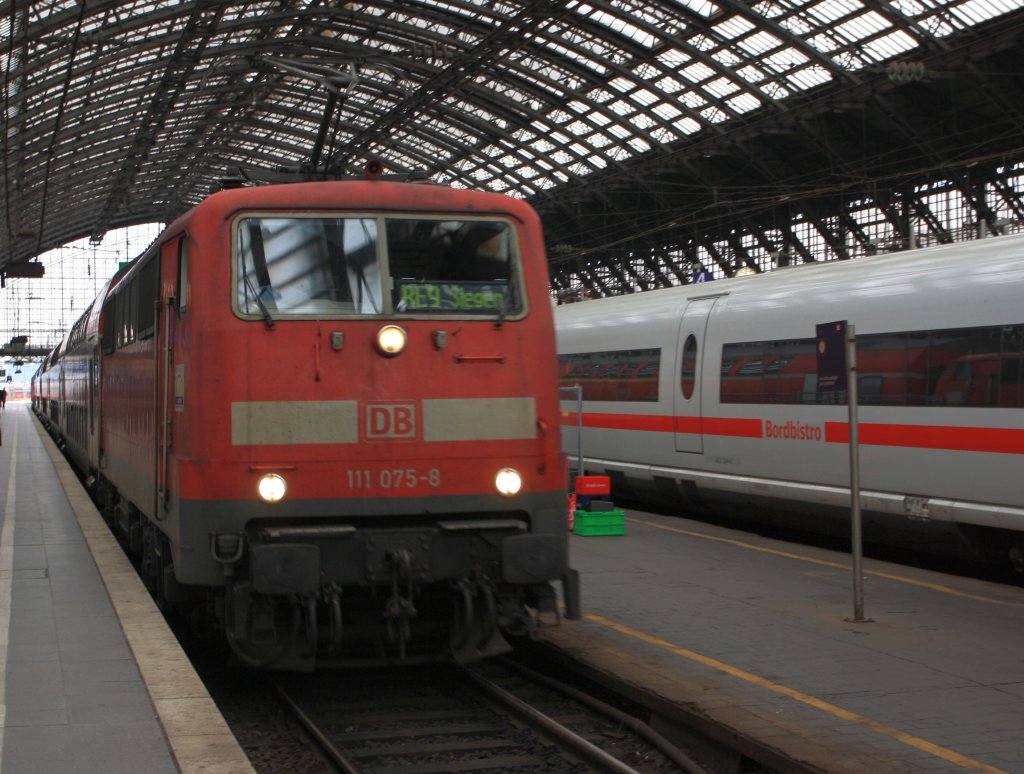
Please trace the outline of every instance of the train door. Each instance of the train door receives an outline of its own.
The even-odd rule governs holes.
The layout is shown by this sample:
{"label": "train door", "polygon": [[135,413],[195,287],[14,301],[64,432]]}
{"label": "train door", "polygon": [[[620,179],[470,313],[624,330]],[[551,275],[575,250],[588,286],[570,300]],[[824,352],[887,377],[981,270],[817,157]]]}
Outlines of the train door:
{"label": "train door", "polygon": [[703,453],[701,378],[707,320],[718,297],[692,299],[687,303],[680,322],[677,340],[677,367],[673,389],[674,403],[675,449],[680,452]]}
{"label": "train door", "polygon": [[68,361],[65,357],[58,370],[58,377],[56,386],[57,390],[57,410],[55,418],[55,423],[60,436],[66,436],[68,429],[66,423],[67,409],[66,375],[68,368]]}
{"label": "train door", "polygon": [[88,423],[88,444],[89,458],[94,460],[98,458],[99,444],[98,446],[97,427],[98,422],[97,413],[97,403],[100,386],[99,371],[99,354],[100,348],[98,344],[88,354],[88,384],[87,389],[88,395],[87,399]]}
{"label": "train door", "polygon": [[185,235],[181,235],[164,243],[161,248],[160,265],[159,296],[156,325],[157,330],[155,352],[156,389],[155,394],[156,405],[154,415],[157,421],[156,440],[156,487],[157,507],[162,511],[168,507],[170,498],[169,463],[170,450],[174,440],[175,397],[176,393],[174,355],[175,332],[179,318],[183,314],[188,302],[187,283],[188,261]]}

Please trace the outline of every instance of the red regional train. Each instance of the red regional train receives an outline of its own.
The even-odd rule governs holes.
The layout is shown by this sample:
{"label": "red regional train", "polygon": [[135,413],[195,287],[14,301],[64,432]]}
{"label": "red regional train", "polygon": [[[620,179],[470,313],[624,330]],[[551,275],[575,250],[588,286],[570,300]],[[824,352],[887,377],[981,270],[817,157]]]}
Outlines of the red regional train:
{"label": "red regional train", "polygon": [[560,446],[553,322],[540,220],[527,204],[496,194],[374,179],[234,188],[216,192],[170,225],[146,252],[114,276],[33,378],[33,407],[83,474],[103,513],[124,539],[159,602],[221,628],[238,659],[249,665],[305,670],[334,663],[383,663],[444,658],[466,661],[509,650],[505,634],[526,634],[560,619],[559,588],[568,618],[579,617],[578,578],[568,564],[566,462]]}
{"label": "red regional train", "polygon": [[[849,430],[845,394],[818,390],[816,324],[845,320],[855,326],[861,493],[865,539],[935,554],[985,560],[1024,572],[1024,489],[1019,484],[1024,449],[1024,236],[1008,236],[842,262],[792,267],[765,274],[564,305],[555,310],[562,386],[583,388],[582,449],[587,473],[611,475],[616,498],[665,503],[696,513],[713,512],[753,522],[849,535]],[[575,447],[576,405],[565,402],[566,448]]]}

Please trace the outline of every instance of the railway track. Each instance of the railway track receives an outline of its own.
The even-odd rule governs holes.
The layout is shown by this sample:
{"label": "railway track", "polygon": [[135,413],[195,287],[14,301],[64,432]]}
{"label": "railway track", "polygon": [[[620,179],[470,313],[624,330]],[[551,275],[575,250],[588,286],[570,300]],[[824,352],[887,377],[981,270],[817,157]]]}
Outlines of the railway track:
{"label": "railway track", "polygon": [[236,682],[227,701],[217,700],[259,774],[301,770],[305,772],[373,772],[377,774],[426,774],[448,772],[677,772],[704,772],[699,765],[636,720],[581,695],[567,696],[537,675],[508,663],[489,662],[466,668],[452,666],[274,676],[258,674]]}

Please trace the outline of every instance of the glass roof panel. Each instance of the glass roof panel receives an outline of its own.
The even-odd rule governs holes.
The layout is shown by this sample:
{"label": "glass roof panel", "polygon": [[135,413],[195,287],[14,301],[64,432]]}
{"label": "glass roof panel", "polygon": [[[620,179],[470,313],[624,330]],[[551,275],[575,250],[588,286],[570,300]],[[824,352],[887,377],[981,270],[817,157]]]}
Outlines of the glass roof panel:
{"label": "glass roof panel", "polygon": [[714,25],[713,29],[718,37],[723,40],[730,40],[738,38],[755,29],[754,22],[744,16],[735,15],[718,24]]}
{"label": "glass roof panel", "polygon": [[633,115],[637,110],[636,106],[626,100],[617,100],[617,101],[608,106],[611,111],[620,117],[624,118]]}
{"label": "glass roof panel", "polygon": [[820,29],[829,27],[834,23],[864,9],[864,4],[858,0],[819,0],[819,2],[805,4],[806,19],[815,27]]}
{"label": "glass roof panel", "polygon": [[759,84],[767,78],[766,74],[757,66],[749,65],[740,68],[736,70],[736,74],[741,78],[742,82],[748,85],[754,85]]}
{"label": "glass roof panel", "polygon": [[878,33],[883,30],[891,28],[892,24],[888,20],[872,10],[861,14],[832,28],[832,34],[839,38],[844,38],[848,41],[854,42],[861,41]]}
{"label": "glass roof panel", "polygon": [[701,130],[703,127],[701,123],[692,118],[684,118],[675,124],[675,129],[684,134],[693,134]]}
{"label": "glass roof panel", "polygon": [[917,46],[917,41],[903,30],[896,30],[891,33],[864,43],[861,48],[870,58],[878,62],[888,60],[913,49]]}
{"label": "glass roof panel", "polygon": [[692,57],[681,49],[672,47],[664,50],[657,54],[657,60],[662,63],[667,70],[673,71],[691,60]]}
{"label": "glass roof panel", "polygon": [[609,132],[617,137],[621,140],[624,140],[632,136],[633,133],[631,129],[626,126],[619,124],[614,124],[609,127]]}
{"label": "glass roof panel", "polygon": [[619,92],[624,93],[631,91],[637,86],[636,82],[628,78],[623,77],[619,77],[610,81],[607,85]]}
{"label": "glass roof panel", "polygon": [[720,8],[717,4],[703,0],[672,0],[670,1],[680,6],[688,12],[693,13],[705,18],[710,18],[714,16],[719,12]]}
{"label": "glass roof panel", "polygon": [[[947,10],[940,9],[939,13],[943,16],[957,22],[956,29],[962,29],[974,25],[1010,11],[1019,9],[1019,3],[1012,0],[966,0],[966,2],[952,4]],[[939,6],[945,6],[945,3],[938,3]]]}
{"label": "glass roof panel", "polygon": [[684,67],[679,71],[679,75],[688,79],[691,83],[698,84],[715,76],[717,72],[703,62],[696,62],[691,65]]}
{"label": "glass roof panel", "polygon": [[660,97],[653,92],[647,89],[639,89],[630,95],[632,100],[634,100],[644,106],[650,106],[660,101]]}
{"label": "glass roof panel", "polygon": [[[757,110],[779,110],[781,100],[832,81],[849,82],[850,72],[911,55],[921,44],[1021,8],[1021,0],[758,0],[748,3],[695,0],[571,0],[550,14],[521,0],[378,2],[325,5],[316,1],[195,2],[22,0],[23,16],[0,16],[0,63],[7,77],[7,173],[19,180],[20,196],[7,202],[9,222],[39,220],[61,198],[82,187],[108,217],[129,217],[124,205],[153,207],[157,197],[192,200],[206,192],[190,188],[230,161],[274,166],[306,164],[319,132],[325,131],[323,158],[354,166],[372,148],[397,165],[427,166],[452,179],[515,193],[528,179],[531,192],[592,174],[613,158],[624,160]],[[340,86],[340,104],[325,123],[330,69],[355,76]],[[297,73],[279,69],[274,60],[302,65]],[[0,251],[12,249],[0,232]]]}
{"label": "glass roof panel", "polygon": [[762,31],[745,37],[738,41],[738,45],[750,54],[756,56],[776,49],[783,45],[783,41],[770,32]]}
{"label": "glass roof panel", "polygon": [[703,89],[714,96],[720,98],[728,96],[742,89],[737,83],[727,78],[722,77],[710,82],[704,84]]}
{"label": "glass roof panel", "polygon": [[767,69],[772,69],[778,72],[785,72],[800,67],[810,61],[809,57],[803,52],[794,48],[786,48],[765,57],[760,60],[761,65]]}
{"label": "glass roof panel", "polygon": [[819,86],[833,79],[833,74],[823,67],[816,65],[801,68],[787,75],[786,79],[792,88],[799,90],[805,90]]}
{"label": "glass roof panel", "polygon": [[670,75],[662,78],[654,82],[654,85],[661,94],[668,95],[675,95],[682,91],[690,86],[685,84],[674,76]]}
{"label": "glass roof panel", "polygon": [[[650,32],[632,24],[628,14],[633,13],[640,15],[638,9],[626,6],[627,15],[614,15],[603,10],[594,8],[584,3],[582,3],[576,7],[575,12],[628,38],[633,42],[648,48],[653,47],[658,40]],[[613,5],[626,5],[621,3],[613,3]]]}
{"label": "glass roof panel", "polygon": [[645,133],[652,128],[657,125],[655,118],[648,112],[637,113],[631,120],[631,123],[640,130]]}
{"label": "glass roof panel", "polygon": [[761,106],[761,101],[751,94],[745,93],[726,100],[726,103],[735,113],[740,114],[748,112]]}
{"label": "glass roof panel", "polygon": [[[593,51],[595,57],[587,56],[578,49],[588,50],[597,48],[593,44],[585,40],[577,41],[574,46],[563,45],[556,40],[551,38],[543,39],[537,36],[536,41],[538,45],[547,50],[548,55],[554,54],[568,61],[581,65],[596,74],[602,76],[607,73],[607,68],[603,62],[605,51]],[[535,70],[552,67],[552,62],[532,58],[531,63],[531,70]]]}
{"label": "glass roof panel", "polygon": [[683,115],[683,111],[673,104],[667,103],[660,103],[652,108],[653,112],[657,114],[661,118],[666,121],[670,122],[681,115]]}
{"label": "glass roof panel", "polygon": [[743,63],[743,58],[731,47],[725,47],[716,51],[712,54],[712,58],[723,67],[727,70],[731,70]]}

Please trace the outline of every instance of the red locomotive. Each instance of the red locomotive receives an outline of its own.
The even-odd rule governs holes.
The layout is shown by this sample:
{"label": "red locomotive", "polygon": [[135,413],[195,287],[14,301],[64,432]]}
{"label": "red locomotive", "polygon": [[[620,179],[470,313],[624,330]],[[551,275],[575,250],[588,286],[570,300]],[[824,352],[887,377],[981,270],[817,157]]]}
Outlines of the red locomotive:
{"label": "red locomotive", "polygon": [[237,188],[217,192],[173,223],[143,255],[117,274],[36,375],[32,402],[92,487],[103,512],[123,535],[159,602],[218,622],[239,659],[250,665],[309,670],[319,663],[481,657],[509,649],[502,633],[529,633],[540,621],[558,618],[557,589],[560,584],[568,618],[579,617],[577,575],[568,565],[565,460],[560,450],[554,334],[540,222],[528,204],[504,196],[425,184],[370,179]]}

